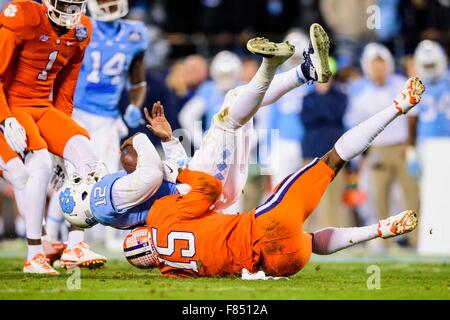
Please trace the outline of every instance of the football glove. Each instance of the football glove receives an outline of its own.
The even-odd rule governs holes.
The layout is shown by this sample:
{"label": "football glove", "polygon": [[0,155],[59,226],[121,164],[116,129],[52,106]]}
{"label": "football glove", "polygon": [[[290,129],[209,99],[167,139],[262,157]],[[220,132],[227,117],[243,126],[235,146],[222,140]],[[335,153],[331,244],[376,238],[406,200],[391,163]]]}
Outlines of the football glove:
{"label": "football glove", "polygon": [[53,173],[50,181],[51,185],[55,191],[58,191],[63,185],[68,175],[66,169],[63,159],[57,156],[53,155],[52,154],[53,165],[54,163],[53,172]]}
{"label": "football glove", "polygon": [[27,146],[27,139],[25,130],[19,122],[13,117],[8,117],[10,118],[6,118],[0,126],[6,141],[13,151],[19,154],[23,155]]}
{"label": "football glove", "polygon": [[129,104],[127,108],[123,117],[128,127],[133,128],[137,128],[140,124],[144,123],[144,122],[140,108],[133,104]]}
{"label": "football glove", "polygon": [[177,179],[179,172],[179,167],[175,160],[170,159],[168,160],[163,161],[163,179],[169,182],[173,183],[177,183]]}

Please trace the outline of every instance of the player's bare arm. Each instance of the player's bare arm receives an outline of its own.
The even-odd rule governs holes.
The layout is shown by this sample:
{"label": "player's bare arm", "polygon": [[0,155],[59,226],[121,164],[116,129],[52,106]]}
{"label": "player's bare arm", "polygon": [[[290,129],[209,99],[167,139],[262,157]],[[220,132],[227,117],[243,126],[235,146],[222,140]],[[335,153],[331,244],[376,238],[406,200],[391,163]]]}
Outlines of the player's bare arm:
{"label": "player's bare arm", "polygon": [[130,103],[126,109],[124,116],[124,119],[128,126],[132,128],[135,128],[142,124],[143,122],[141,111],[141,107],[143,104],[145,99],[147,88],[147,84],[145,78],[144,51],[136,56],[132,62],[130,69],[129,76],[130,74],[131,85],[129,93],[130,95]]}
{"label": "player's bare arm", "polygon": [[130,80],[131,84],[130,91],[130,102],[140,108],[144,102],[147,90],[146,75],[145,77],[144,51],[134,58],[131,64],[129,75],[130,75]]}

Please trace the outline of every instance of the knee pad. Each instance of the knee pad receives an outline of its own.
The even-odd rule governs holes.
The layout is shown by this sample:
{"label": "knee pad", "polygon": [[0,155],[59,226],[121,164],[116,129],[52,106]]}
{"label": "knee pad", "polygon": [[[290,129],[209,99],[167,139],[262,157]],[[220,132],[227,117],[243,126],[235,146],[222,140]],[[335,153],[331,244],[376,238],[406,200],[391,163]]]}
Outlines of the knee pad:
{"label": "knee pad", "polygon": [[14,189],[19,190],[24,189],[28,180],[29,176],[28,172],[23,162],[17,157],[15,157],[6,163],[6,169],[3,173],[4,178],[12,184]]}

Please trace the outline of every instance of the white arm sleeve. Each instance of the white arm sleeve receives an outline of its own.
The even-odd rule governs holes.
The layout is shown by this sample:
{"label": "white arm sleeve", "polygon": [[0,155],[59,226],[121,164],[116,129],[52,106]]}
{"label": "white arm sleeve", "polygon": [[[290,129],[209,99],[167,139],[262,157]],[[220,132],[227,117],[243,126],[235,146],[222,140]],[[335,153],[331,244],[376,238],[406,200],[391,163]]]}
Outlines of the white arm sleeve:
{"label": "white arm sleeve", "polygon": [[190,133],[192,142],[197,149],[201,145],[202,139],[200,141],[194,141],[194,138],[198,136],[202,138],[202,134],[198,135],[195,134],[195,130],[196,128],[195,123],[201,121],[203,115],[206,111],[206,101],[201,97],[196,96],[191,99],[184,105],[179,114],[179,122],[182,128],[186,130]]}
{"label": "white arm sleeve", "polygon": [[275,75],[269,87],[264,96],[261,106],[271,105],[288,92],[298,87],[303,84],[298,75],[297,74],[297,67],[289,70],[285,72]]}
{"label": "white arm sleeve", "polygon": [[163,171],[161,159],[155,148],[147,136],[143,134],[139,134],[133,137],[133,146],[136,151],[138,156],[136,170],[132,173],[125,176],[117,180],[114,184],[112,190],[112,200],[116,209],[120,212],[135,206],[145,201],[159,189],[163,179]]}
{"label": "white arm sleeve", "polygon": [[184,148],[181,143],[177,138],[173,138],[171,141],[167,142],[161,142],[166,159],[176,161],[177,163],[181,162],[185,162],[188,158],[187,154]]}

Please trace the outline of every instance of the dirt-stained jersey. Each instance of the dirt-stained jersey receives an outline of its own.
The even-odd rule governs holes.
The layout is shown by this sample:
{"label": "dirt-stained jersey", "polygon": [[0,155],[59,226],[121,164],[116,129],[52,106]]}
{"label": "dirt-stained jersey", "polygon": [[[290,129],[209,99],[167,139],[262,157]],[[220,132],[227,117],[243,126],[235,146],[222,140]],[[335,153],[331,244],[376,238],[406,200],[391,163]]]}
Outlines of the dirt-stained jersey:
{"label": "dirt-stained jersey", "polygon": [[73,108],[73,97],[85,50],[90,40],[91,26],[89,19],[84,15],[76,27],[63,34],[59,34],[46,15],[46,7],[33,1],[16,0],[9,3],[0,15],[0,122],[11,115],[9,108],[16,107],[32,107],[53,106],[70,115]]}
{"label": "dirt-stained jersey", "polygon": [[179,182],[189,184],[192,188],[190,192],[184,196],[176,195],[167,196],[155,202],[150,210],[147,219],[147,223],[154,247],[161,262],[159,267],[162,274],[166,276],[198,276],[239,274],[244,267],[252,271],[256,271],[260,255],[255,244],[262,238],[263,234],[254,225],[255,218],[253,212],[236,215],[230,215],[214,212],[209,209],[221,193],[221,184],[219,180],[205,173],[184,169],[178,176]]}

